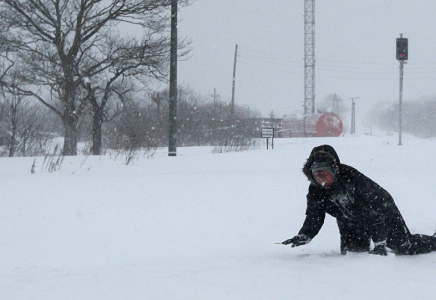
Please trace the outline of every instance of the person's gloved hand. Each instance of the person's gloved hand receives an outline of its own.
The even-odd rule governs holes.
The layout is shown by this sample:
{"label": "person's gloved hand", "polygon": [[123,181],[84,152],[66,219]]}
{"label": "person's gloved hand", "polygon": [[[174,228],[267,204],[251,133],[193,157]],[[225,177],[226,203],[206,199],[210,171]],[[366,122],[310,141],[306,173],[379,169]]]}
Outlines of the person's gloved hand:
{"label": "person's gloved hand", "polygon": [[293,247],[299,246],[307,244],[312,240],[305,234],[298,234],[292,238],[284,241],[284,242],[281,243],[285,245],[292,244],[292,248]]}
{"label": "person's gloved hand", "polygon": [[371,254],[386,256],[387,256],[386,241],[382,241],[380,242],[374,243],[374,249],[368,252]]}

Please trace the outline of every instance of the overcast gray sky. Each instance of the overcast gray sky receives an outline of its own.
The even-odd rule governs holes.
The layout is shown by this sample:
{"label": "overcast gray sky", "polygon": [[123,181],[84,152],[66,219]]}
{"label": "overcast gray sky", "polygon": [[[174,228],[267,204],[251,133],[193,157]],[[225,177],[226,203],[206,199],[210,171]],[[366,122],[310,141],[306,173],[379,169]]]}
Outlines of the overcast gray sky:
{"label": "overcast gray sky", "polygon": [[[238,55],[235,102],[258,110],[266,117],[272,110],[279,117],[292,112],[303,113],[304,85],[304,0],[196,0],[191,6],[179,8],[179,36],[186,36],[193,41],[191,57],[188,61],[179,62],[178,84],[185,84],[204,94],[212,94],[215,87],[223,100],[230,101],[231,96],[233,64],[235,45],[239,46]],[[399,65],[395,58],[395,40],[402,33],[409,41],[409,61],[405,67],[404,80],[404,100],[414,100],[424,96],[436,95],[436,0],[367,0],[363,1],[331,0],[316,1],[316,48],[315,52],[316,60],[316,101],[322,101],[327,95],[335,93],[350,102],[348,97],[358,97],[357,110],[368,110],[377,101],[398,101],[399,87]]]}

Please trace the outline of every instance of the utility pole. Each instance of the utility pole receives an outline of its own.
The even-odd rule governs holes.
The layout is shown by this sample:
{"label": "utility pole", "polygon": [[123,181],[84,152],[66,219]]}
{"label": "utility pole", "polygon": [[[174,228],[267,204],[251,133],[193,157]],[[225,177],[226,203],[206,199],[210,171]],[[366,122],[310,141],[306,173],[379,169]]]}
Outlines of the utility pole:
{"label": "utility pole", "polygon": [[169,135],[168,156],[177,156],[177,93],[178,95],[177,88],[177,16],[178,0],[172,0],[171,5],[171,33],[170,66],[170,88],[169,92],[170,96],[169,107]]}
{"label": "utility pole", "polygon": [[332,102],[333,100],[332,107],[332,112],[338,115],[339,115],[339,103],[338,105],[339,100],[337,94],[334,94],[333,98]]}
{"label": "utility pole", "polygon": [[214,109],[216,105],[216,101],[220,98],[220,96],[218,93],[217,95],[216,88],[214,88],[214,93],[209,95],[212,97],[213,97],[213,105]]}
{"label": "utility pole", "polygon": [[231,116],[232,118],[234,113],[235,89],[235,80],[236,72],[237,56],[238,46],[236,43],[235,50],[234,60],[233,73],[232,91],[231,106]]}
{"label": "utility pole", "polygon": [[245,104],[244,104],[247,108],[247,118],[250,118],[250,106]]}
{"label": "utility pole", "polygon": [[352,101],[351,116],[351,125],[350,134],[355,134],[356,125],[355,124],[355,104],[354,100],[360,98],[358,97],[350,97],[351,101]]}

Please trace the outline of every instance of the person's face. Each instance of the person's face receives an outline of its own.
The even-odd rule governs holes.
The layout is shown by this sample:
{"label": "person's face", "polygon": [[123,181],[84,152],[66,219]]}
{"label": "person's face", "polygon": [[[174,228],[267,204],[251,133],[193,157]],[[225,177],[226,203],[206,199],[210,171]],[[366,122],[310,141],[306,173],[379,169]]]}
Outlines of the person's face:
{"label": "person's face", "polygon": [[321,185],[322,187],[326,188],[330,187],[333,183],[333,175],[326,171],[320,170],[318,170],[313,172],[313,175],[317,183]]}

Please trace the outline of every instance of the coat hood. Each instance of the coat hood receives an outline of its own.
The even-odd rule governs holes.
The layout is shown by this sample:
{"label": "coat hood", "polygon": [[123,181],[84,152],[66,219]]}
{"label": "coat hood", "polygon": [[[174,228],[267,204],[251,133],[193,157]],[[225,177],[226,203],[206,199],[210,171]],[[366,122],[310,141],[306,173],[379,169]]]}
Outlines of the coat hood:
{"label": "coat hood", "polygon": [[308,179],[310,181],[315,184],[317,184],[313,176],[312,172],[311,167],[314,162],[324,163],[328,163],[334,171],[334,176],[336,181],[340,173],[340,160],[336,152],[332,146],[328,145],[322,145],[314,148],[311,152],[303,167],[302,171]]}

